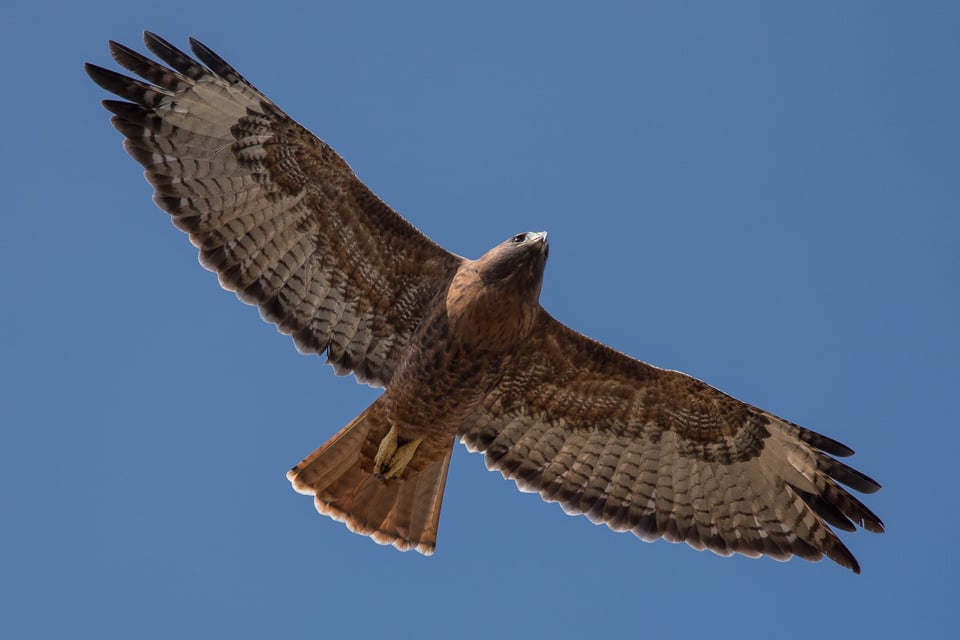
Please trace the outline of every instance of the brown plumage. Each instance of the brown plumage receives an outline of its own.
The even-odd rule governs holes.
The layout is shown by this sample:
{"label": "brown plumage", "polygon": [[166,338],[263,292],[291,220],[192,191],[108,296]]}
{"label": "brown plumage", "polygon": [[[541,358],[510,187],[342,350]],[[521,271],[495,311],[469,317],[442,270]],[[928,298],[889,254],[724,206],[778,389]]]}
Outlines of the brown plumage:
{"label": "brown plumage", "polygon": [[825,555],[859,573],[858,563],[831,529],[883,531],[881,520],[840,485],[868,494],[879,489],[878,483],[834,459],[854,453],[842,444],[739,401],[685,374],[660,369],[623,355],[558,323],[538,304],[547,253],[546,233],[515,235],[477,260],[460,259],[432,242],[371,193],[331,148],[298,125],[212,51],[191,39],[198,62],[155,35],[145,33],[145,44],[167,67],[112,41],[109,48],[120,65],[146,79],[146,83],[88,63],[86,69],[95,82],[127,101],[103,101],[130,154],[145,167],[157,202],[200,250],[201,263],[219,274],[220,282],[290,336],[302,352],[325,354],[338,372],[384,388],[386,392],[341,431],[287,474],[296,490],[314,496],[318,510],[381,542],[430,554],[434,549],[445,481],[455,438],[486,454],[487,466],[566,509],[648,540],[662,538],[723,554],[819,559]]}

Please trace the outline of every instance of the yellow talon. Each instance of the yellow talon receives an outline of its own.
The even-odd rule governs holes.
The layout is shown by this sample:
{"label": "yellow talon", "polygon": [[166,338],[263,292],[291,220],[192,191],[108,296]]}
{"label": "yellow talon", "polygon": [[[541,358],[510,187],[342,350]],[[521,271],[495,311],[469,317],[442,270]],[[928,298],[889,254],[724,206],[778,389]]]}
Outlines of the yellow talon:
{"label": "yellow talon", "polygon": [[388,464],[392,459],[398,447],[398,438],[396,426],[392,426],[381,442],[374,460],[374,473],[381,476],[387,468]]}
{"label": "yellow talon", "polygon": [[422,441],[422,437],[406,443],[398,448],[390,460],[389,467],[383,475],[384,479],[389,479],[399,477],[403,472],[412,458],[416,450]]}
{"label": "yellow talon", "polygon": [[374,473],[385,479],[399,478],[409,463],[418,447],[422,441],[422,437],[398,446],[398,435],[396,426],[392,426],[381,442],[374,460]]}

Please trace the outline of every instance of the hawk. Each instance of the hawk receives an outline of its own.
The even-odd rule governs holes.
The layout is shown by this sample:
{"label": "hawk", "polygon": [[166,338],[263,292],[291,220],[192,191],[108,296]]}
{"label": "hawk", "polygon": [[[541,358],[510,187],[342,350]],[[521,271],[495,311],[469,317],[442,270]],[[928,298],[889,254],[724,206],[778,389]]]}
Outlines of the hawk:
{"label": "hawk", "polygon": [[303,128],[209,48],[191,38],[192,57],[147,31],[145,45],[163,64],[112,41],[109,46],[115,61],[143,80],[87,63],[86,71],[98,85],[124,99],[103,101],[131,156],[144,166],[156,202],[199,250],[201,264],[218,274],[220,283],[292,338],[300,352],[324,354],[337,372],[385,389],[375,402],[287,474],[295,490],[315,497],[316,509],[380,543],[430,554],[435,548],[444,486],[455,440],[485,454],[486,466],[567,511],[648,540],[661,538],[726,555],[828,558],[859,573],[859,564],[832,529],[883,531],[883,522],[847,489],[869,494],[881,488],[876,481],[837,460],[854,452],[843,444],[736,399],[688,375],[647,365],[574,331],[551,317],[538,302],[548,251],[547,233],[518,233],[473,261],[439,247],[374,195],[332,148]]}

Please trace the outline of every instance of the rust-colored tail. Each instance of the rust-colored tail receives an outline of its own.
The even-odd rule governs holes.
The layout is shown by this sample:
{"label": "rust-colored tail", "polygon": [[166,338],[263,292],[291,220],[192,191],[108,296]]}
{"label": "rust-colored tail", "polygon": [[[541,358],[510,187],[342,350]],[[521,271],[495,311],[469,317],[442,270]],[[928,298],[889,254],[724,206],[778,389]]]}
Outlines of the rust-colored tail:
{"label": "rust-colored tail", "polygon": [[391,544],[401,550],[415,549],[424,554],[432,554],[435,549],[442,498],[454,441],[452,437],[446,442],[423,442],[398,478],[385,479],[374,472],[374,460],[381,442],[390,430],[387,422],[378,412],[379,401],[372,404],[326,443],[289,471],[287,477],[297,492],[314,496],[318,512],[345,523],[351,531],[372,537],[379,544]]}

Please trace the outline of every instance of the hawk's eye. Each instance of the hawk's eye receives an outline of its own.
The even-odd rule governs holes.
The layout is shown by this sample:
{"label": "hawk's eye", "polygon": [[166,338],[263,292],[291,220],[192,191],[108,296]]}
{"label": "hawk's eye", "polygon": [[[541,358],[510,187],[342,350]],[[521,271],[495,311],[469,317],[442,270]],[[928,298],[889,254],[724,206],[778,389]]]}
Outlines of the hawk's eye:
{"label": "hawk's eye", "polygon": [[513,237],[512,240],[513,243],[521,243],[525,241],[527,235],[526,233],[522,233]]}

